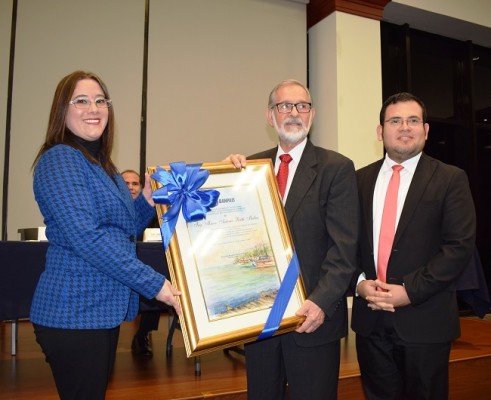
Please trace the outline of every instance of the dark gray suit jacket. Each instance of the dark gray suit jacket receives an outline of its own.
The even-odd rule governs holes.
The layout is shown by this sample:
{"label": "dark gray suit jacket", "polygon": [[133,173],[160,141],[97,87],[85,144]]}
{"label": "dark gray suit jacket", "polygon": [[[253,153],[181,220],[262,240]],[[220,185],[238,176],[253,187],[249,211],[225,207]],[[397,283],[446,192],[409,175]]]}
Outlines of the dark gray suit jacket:
{"label": "dark gray suit jacket", "polygon": [[[308,140],[292,182],[285,206],[286,213],[308,298],[324,310],[326,317],[324,324],[314,332],[309,334],[301,334],[293,333],[298,344],[305,346],[313,346],[339,339],[347,334],[347,319],[346,292],[356,267],[356,252],[359,218],[358,199],[354,167],[352,161],[336,152],[316,147]],[[253,155],[248,159],[272,159],[274,164],[277,152],[275,148]]]}
{"label": "dark gray suit jacket", "polygon": [[[387,278],[403,282],[411,302],[409,306],[398,308],[394,314],[394,326],[399,336],[406,341],[418,343],[429,343],[450,341],[460,336],[455,282],[470,260],[475,243],[476,218],[474,206],[466,174],[463,170],[443,163],[422,153],[410,186],[396,232],[392,252],[388,263]],[[360,267],[355,278],[363,271],[368,279],[377,279],[373,251],[373,226],[372,209],[375,184],[383,159],[357,171],[358,184],[362,217],[362,231],[360,237]],[[352,320],[352,328],[357,334],[368,336],[382,316],[382,311],[372,311],[365,300],[359,297],[354,297]]]}

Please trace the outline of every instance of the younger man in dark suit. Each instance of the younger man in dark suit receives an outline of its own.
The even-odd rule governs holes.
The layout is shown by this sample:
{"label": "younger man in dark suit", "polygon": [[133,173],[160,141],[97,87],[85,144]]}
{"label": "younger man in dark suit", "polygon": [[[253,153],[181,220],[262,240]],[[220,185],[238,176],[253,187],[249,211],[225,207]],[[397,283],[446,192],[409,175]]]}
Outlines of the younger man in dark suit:
{"label": "younger man in dark suit", "polygon": [[[247,376],[248,398],[252,400],[285,400],[287,391],[290,400],[332,400],[337,398],[337,391],[340,357],[340,341],[347,333],[347,316],[346,293],[356,266],[356,250],[359,224],[358,199],[353,161],[336,152],[314,146],[307,137],[315,114],[310,94],[307,88],[297,81],[290,80],[279,83],[271,92],[267,111],[267,122],[278,132],[279,146],[254,155],[250,159],[271,158],[275,165],[275,173],[279,170],[283,154],[289,154],[288,175],[283,197],[287,217],[307,294],[307,299],[296,314],[307,318],[296,331],[245,345]],[[228,157],[237,166],[240,155],[232,155]]]}
{"label": "younger man in dark suit", "polygon": [[[360,197],[362,224],[360,240],[360,261],[352,314],[352,329],[356,332],[357,352],[365,392],[369,400],[398,399],[425,399],[442,400],[448,398],[448,364],[451,344],[460,334],[455,282],[469,261],[474,247],[476,223],[474,206],[465,171],[432,158],[422,153],[429,131],[426,109],[422,101],[410,93],[399,93],[388,98],[382,106],[377,134],[379,140],[383,141],[387,153],[384,158],[357,171],[358,187]],[[392,175],[399,176],[399,186],[396,192],[391,236],[384,233],[389,200],[390,182]],[[388,248],[387,255],[383,261],[384,247]]]}

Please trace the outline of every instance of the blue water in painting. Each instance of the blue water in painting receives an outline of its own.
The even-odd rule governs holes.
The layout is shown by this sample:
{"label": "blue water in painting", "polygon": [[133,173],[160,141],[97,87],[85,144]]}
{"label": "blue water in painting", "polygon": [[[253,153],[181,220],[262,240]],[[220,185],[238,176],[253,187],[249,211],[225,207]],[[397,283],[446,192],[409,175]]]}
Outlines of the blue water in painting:
{"label": "blue water in painting", "polygon": [[243,306],[260,298],[262,293],[271,293],[278,290],[280,283],[276,266],[257,268],[250,265],[240,265],[236,264],[216,267],[209,267],[204,271],[200,271],[200,277],[206,304],[210,318],[215,318],[227,312],[229,309]]}

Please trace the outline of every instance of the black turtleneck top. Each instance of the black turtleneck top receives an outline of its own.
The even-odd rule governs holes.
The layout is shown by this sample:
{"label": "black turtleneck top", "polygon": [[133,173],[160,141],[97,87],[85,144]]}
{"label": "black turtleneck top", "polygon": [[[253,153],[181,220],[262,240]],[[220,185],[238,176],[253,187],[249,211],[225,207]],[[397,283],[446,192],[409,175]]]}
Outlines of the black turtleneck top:
{"label": "black turtleneck top", "polygon": [[79,137],[80,136],[73,135],[73,137],[74,141],[83,146],[94,158],[98,160],[99,158],[99,153],[101,146],[102,142],[101,138],[98,139],[94,141],[89,141]]}

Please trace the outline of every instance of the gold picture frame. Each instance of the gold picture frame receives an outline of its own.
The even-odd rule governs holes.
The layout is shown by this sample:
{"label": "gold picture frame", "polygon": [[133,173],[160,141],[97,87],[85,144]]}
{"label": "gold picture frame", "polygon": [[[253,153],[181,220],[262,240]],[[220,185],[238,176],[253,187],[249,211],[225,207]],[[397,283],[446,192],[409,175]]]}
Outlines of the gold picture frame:
{"label": "gold picture frame", "polygon": [[[220,194],[217,205],[208,212],[204,220],[187,223],[181,211],[166,253],[171,281],[182,293],[179,300],[183,311],[180,320],[187,356],[195,356],[216,350],[235,346],[256,340],[263,330],[274,300],[294,253],[294,248],[286,217],[278,191],[271,160],[249,160],[246,168],[238,169],[228,162],[202,164],[201,168],[209,171],[209,176],[199,190],[217,190]],[[303,319],[294,315],[305,299],[305,291],[300,272],[282,318],[274,335],[294,330]],[[165,204],[156,204],[159,222],[170,207]],[[164,186],[155,179],[151,179],[153,192]],[[151,175],[157,172],[158,167],[147,167]],[[162,166],[164,170],[169,171],[171,166]]]}

